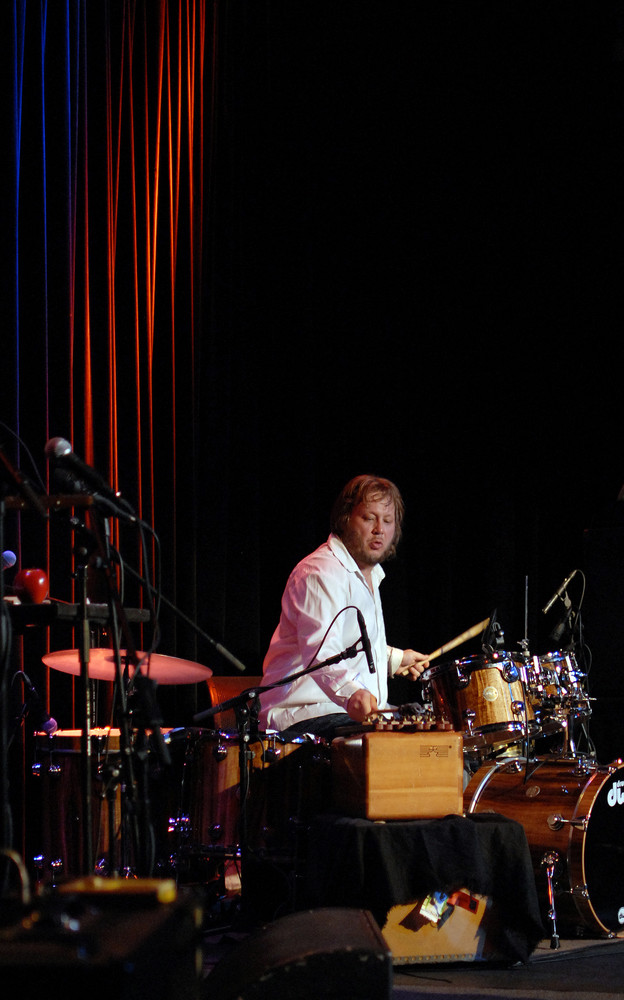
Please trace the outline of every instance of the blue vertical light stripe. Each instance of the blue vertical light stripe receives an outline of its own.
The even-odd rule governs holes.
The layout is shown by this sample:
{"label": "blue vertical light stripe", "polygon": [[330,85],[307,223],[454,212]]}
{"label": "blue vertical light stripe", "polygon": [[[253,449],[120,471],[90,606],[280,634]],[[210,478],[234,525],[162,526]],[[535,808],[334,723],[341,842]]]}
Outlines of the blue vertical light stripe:
{"label": "blue vertical light stripe", "polygon": [[14,62],[13,95],[14,163],[14,203],[12,207],[14,214],[14,262],[15,330],[14,329],[16,410],[15,417],[15,428],[19,436],[20,390],[19,368],[20,356],[20,271],[19,236],[20,177],[21,173],[21,141],[22,117],[26,0],[14,0],[14,27],[13,48]]}

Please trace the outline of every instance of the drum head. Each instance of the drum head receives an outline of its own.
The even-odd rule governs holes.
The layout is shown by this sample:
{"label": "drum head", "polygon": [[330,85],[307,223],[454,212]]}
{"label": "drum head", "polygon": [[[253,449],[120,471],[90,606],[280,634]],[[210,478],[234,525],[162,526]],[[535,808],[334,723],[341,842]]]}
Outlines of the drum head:
{"label": "drum head", "polygon": [[[604,779],[589,810],[588,821],[583,857],[583,880],[589,892],[589,903],[598,921],[609,931],[618,932],[624,928],[624,766],[619,766]],[[578,815],[584,815],[588,804],[580,802]]]}

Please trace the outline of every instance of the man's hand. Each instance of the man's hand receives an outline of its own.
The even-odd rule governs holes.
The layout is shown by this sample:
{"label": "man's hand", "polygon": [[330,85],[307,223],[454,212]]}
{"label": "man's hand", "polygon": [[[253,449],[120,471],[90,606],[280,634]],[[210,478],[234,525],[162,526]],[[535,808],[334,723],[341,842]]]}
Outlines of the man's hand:
{"label": "man's hand", "polygon": [[400,667],[396,670],[396,675],[409,675],[412,679],[417,680],[420,676],[429,666],[429,660],[426,654],[423,654],[411,649],[408,649],[404,651]]}
{"label": "man's hand", "polygon": [[377,699],[371,692],[366,689],[359,689],[350,697],[347,706],[347,714],[354,720],[358,722],[364,722],[369,715],[377,711]]}

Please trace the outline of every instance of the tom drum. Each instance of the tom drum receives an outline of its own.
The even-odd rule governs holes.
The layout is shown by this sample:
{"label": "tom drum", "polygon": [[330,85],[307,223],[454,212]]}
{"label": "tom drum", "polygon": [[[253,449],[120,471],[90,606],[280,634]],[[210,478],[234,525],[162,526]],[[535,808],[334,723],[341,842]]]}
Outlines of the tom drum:
{"label": "tom drum", "polygon": [[464,747],[468,749],[502,746],[532,733],[535,727],[533,709],[527,694],[526,670],[524,664],[508,653],[500,652],[489,656],[477,655],[430,667],[422,675],[424,696],[432,705],[435,716],[451,721],[455,730],[464,733]]}

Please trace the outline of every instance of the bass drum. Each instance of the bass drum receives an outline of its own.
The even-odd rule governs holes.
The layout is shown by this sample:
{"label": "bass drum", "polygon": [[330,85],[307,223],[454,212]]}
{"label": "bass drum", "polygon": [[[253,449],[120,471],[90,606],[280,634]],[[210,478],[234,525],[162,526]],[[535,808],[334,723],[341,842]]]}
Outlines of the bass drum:
{"label": "bass drum", "polygon": [[557,860],[554,876],[554,900],[557,923],[563,926],[589,928],[599,934],[615,934],[624,928],[624,765],[620,762],[605,767],[582,760],[548,759],[526,760],[520,758],[487,762],[472,778],[464,793],[465,813],[494,812],[515,820],[524,826],[531,854],[539,897],[547,920],[549,908],[545,857],[556,852]]}

